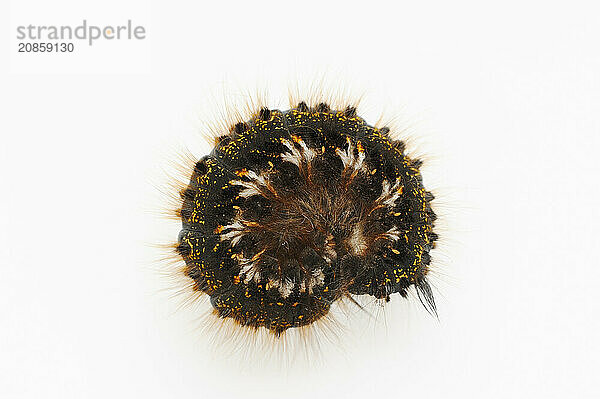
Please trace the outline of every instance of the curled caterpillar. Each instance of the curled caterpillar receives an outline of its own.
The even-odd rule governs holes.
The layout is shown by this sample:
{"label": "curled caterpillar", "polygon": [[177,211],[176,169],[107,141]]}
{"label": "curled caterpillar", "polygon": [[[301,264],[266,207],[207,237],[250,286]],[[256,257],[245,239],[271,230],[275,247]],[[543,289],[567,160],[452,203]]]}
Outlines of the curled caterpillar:
{"label": "curled caterpillar", "polygon": [[341,299],[365,295],[387,302],[396,292],[405,298],[413,285],[428,312],[436,313],[435,303],[427,278],[431,259],[430,253],[438,237],[434,230],[436,215],[431,206],[433,195],[424,188],[420,171],[421,161],[406,156],[404,142],[390,138],[390,129],[371,126],[358,116],[353,105],[335,111],[323,102],[312,107],[301,101],[294,108],[284,111],[262,107],[251,120],[235,123],[227,134],[220,136],[212,152],[195,163],[188,186],[181,191],[181,206],[177,214],[183,223],[175,250],[185,262],[184,274],[193,281],[193,290],[209,295],[215,314],[251,329],[266,328],[278,337],[288,329],[309,325],[327,315],[332,304]]}

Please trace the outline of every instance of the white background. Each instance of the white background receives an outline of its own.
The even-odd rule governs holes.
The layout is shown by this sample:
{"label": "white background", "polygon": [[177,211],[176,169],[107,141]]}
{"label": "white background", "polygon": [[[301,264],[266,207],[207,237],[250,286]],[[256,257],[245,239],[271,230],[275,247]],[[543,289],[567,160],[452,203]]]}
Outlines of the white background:
{"label": "white background", "polygon": [[[104,398],[108,397],[183,398],[362,398],[366,397],[459,398],[599,398],[600,268],[597,255],[599,214],[600,14],[593,1],[310,2],[179,2],[27,0],[3,4],[0,135],[0,398]],[[192,306],[177,310],[177,301],[164,294],[165,280],[158,272],[160,252],[150,244],[174,241],[179,224],[156,216],[168,200],[161,195],[173,157],[185,147],[198,157],[210,149],[202,140],[204,122],[218,121],[218,101],[268,87],[269,105],[286,107],[287,85],[306,85],[324,75],[330,86],[366,94],[361,114],[373,123],[382,111],[408,133],[426,159],[425,182],[436,190],[442,240],[432,278],[437,290],[440,320],[431,319],[415,302],[392,301],[373,330],[349,319],[349,330],[362,330],[340,354],[330,356],[327,341],[321,361],[278,365],[248,356],[224,359],[225,348],[210,349]],[[99,43],[91,49],[80,43],[73,54],[17,54],[16,26],[31,24],[78,24],[84,18],[101,25],[130,20],[146,26],[147,38],[141,42]]]}

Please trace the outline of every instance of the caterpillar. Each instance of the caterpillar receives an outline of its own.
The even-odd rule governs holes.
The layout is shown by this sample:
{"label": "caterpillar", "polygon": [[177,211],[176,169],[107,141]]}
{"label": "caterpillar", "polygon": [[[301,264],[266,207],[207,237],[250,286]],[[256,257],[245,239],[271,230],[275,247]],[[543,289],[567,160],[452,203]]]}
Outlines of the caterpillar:
{"label": "caterpillar", "polygon": [[180,272],[189,282],[194,292],[208,297],[217,320],[228,321],[247,331],[267,330],[277,341],[291,329],[308,328],[327,318],[333,304],[346,300],[361,307],[356,298],[367,296],[385,304],[395,294],[405,298],[412,288],[428,312],[436,315],[436,305],[428,277],[431,261],[430,251],[435,248],[438,237],[435,227],[437,216],[432,207],[434,195],[425,188],[420,171],[422,160],[407,155],[404,141],[394,138],[390,128],[370,125],[358,115],[356,105],[333,107],[325,102],[300,101],[286,110],[259,107],[248,120],[238,120],[216,138],[211,152],[192,164],[187,185],[179,190],[179,206],[175,213],[182,226],[173,249],[177,257],[185,264]]}

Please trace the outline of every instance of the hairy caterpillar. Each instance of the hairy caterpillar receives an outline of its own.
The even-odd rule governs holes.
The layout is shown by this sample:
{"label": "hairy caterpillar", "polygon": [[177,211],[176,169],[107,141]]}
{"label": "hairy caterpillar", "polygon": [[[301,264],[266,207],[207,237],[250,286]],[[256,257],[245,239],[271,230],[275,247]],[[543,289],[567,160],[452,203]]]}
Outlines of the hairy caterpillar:
{"label": "hairy caterpillar", "polygon": [[439,236],[434,231],[437,216],[431,205],[434,197],[424,186],[420,172],[421,160],[406,155],[404,142],[393,138],[389,128],[371,126],[357,114],[356,106],[349,104],[334,109],[326,101],[298,101],[286,111],[259,106],[249,120],[237,120],[216,138],[212,152],[193,163],[187,185],[179,189],[180,205],[175,213],[183,226],[173,250],[186,265],[179,272],[186,276],[194,292],[208,296],[217,320],[228,321],[247,331],[268,330],[277,341],[291,329],[311,327],[328,318],[331,305],[346,300],[361,307],[355,298],[364,295],[386,303],[394,293],[406,298],[409,289],[414,288],[421,302],[430,313],[436,314],[435,302],[427,277],[431,260],[430,252]]}

